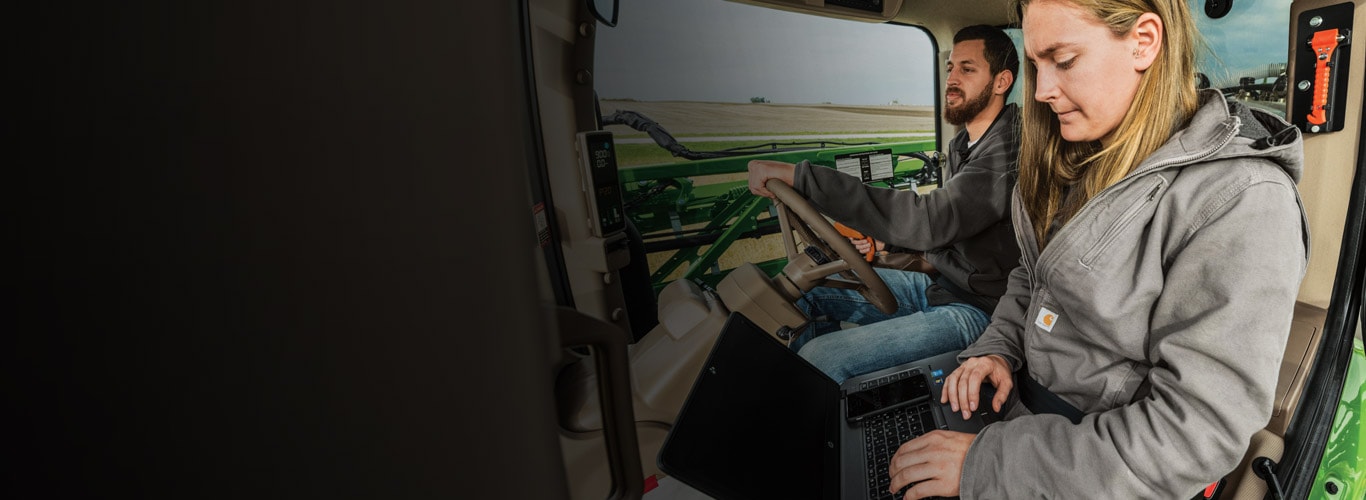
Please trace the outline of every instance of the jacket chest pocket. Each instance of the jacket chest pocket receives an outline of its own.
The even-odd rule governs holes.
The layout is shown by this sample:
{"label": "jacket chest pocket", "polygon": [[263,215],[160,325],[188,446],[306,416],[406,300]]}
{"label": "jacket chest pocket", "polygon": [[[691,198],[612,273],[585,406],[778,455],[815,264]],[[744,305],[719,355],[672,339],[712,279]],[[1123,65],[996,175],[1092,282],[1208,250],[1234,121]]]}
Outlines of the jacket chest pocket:
{"label": "jacket chest pocket", "polygon": [[1121,237],[1141,214],[1149,212],[1157,197],[1167,182],[1164,177],[1158,177],[1146,182],[1141,191],[1142,195],[1123,210],[1119,216],[1106,230],[1095,244],[1079,259],[1079,263],[1088,270],[1109,250],[1114,243],[1122,239]]}

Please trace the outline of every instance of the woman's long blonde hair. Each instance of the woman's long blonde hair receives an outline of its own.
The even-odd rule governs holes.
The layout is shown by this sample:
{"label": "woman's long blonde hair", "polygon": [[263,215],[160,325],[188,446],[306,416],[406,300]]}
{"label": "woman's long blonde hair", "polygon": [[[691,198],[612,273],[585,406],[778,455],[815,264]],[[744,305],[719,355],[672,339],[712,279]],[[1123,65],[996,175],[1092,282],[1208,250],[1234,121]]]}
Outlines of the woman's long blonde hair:
{"label": "woman's long blonde hair", "polygon": [[[1065,224],[1090,199],[1125,176],[1188,122],[1198,106],[1198,97],[1195,85],[1195,46],[1198,34],[1185,0],[1065,0],[1100,19],[1116,37],[1128,34],[1142,13],[1156,13],[1163,23],[1163,40],[1158,57],[1142,76],[1135,97],[1126,114],[1114,132],[1110,146],[1102,148],[1098,142],[1076,143],[1065,141],[1061,135],[1059,121],[1048,105],[1033,99],[1037,78],[1034,64],[1026,64],[1024,70],[1024,101],[1018,188],[1025,208],[1031,219],[1035,235],[1041,250],[1046,244],[1050,226],[1057,217],[1059,225]],[[1017,13],[1022,13],[1033,0],[1017,0]],[[1074,191],[1064,201],[1064,193],[1067,186],[1075,186]]]}

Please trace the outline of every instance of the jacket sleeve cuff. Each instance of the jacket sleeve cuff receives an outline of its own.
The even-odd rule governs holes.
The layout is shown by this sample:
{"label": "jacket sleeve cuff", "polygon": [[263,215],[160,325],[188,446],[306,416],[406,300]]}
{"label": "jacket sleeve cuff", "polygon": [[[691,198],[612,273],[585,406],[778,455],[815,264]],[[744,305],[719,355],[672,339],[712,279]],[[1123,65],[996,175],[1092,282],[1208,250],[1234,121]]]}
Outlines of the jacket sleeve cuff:
{"label": "jacket sleeve cuff", "polygon": [[1006,360],[1012,372],[1018,371],[1022,365],[1023,361],[1020,354],[1009,348],[1001,342],[981,342],[979,341],[960,352],[957,359],[960,363],[971,357],[980,357],[994,354],[999,355]]}
{"label": "jacket sleeve cuff", "polygon": [[959,499],[986,498],[985,494],[988,489],[989,481],[998,476],[1000,468],[1000,453],[994,453],[989,450],[990,446],[983,446],[982,443],[992,440],[990,434],[994,432],[998,426],[988,426],[980,431],[976,436],[970,446],[964,460],[960,474]]}

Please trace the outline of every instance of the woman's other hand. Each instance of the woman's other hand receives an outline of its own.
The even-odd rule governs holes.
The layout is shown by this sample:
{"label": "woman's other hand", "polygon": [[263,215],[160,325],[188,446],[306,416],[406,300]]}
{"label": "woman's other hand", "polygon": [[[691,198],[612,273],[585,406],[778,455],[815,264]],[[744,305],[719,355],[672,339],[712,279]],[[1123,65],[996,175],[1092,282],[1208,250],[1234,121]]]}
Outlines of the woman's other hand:
{"label": "woman's other hand", "polygon": [[997,390],[992,402],[993,410],[1000,412],[1013,386],[1013,380],[1009,364],[1002,356],[994,355],[969,358],[947,377],[941,396],[941,403],[948,403],[953,411],[961,413],[966,421],[978,409],[981,382],[988,379]]}

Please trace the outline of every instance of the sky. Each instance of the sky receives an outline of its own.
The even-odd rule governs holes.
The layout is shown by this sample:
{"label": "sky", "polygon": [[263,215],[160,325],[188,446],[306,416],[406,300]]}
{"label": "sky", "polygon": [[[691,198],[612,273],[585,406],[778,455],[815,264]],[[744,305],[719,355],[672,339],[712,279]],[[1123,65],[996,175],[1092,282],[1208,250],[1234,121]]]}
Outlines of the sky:
{"label": "sky", "polygon": [[1262,77],[1267,76],[1267,64],[1272,63],[1285,64],[1288,47],[1289,12],[1290,0],[1240,0],[1233,2],[1230,14],[1220,19],[1210,19],[1204,15],[1202,8],[1197,8],[1197,27],[1216,58],[1207,53],[1202,54],[1197,64],[1211,79],[1213,86],[1220,87],[1236,85],[1240,76]]}
{"label": "sky", "polygon": [[[937,63],[930,37],[919,28],[830,19],[717,0],[621,0],[618,27],[601,27],[595,59],[597,89],[601,98],[742,102],[756,96],[781,103],[889,104],[931,105],[936,97],[932,70]],[[1284,63],[1289,0],[1238,0],[1227,17],[1212,21],[1203,14],[1202,2],[1196,2],[1197,25],[1218,58],[1202,56],[1200,64],[1217,87],[1235,84],[1240,76],[1265,76],[1267,63]],[[950,49],[950,41],[944,41],[940,49]]]}
{"label": "sky", "polygon": [[643,100],[687,100],[746,102],[752,97],[764,97],[774,102],[792,103],[887,104],[895,100],[905,104],[932,105],[935,82],[927,70],[937,63],[928,35],[918,28],[830,19],[716,0],[623,0],[617,28],[601,28],[595,58],[597,90],[602,98],[631,98]]}

